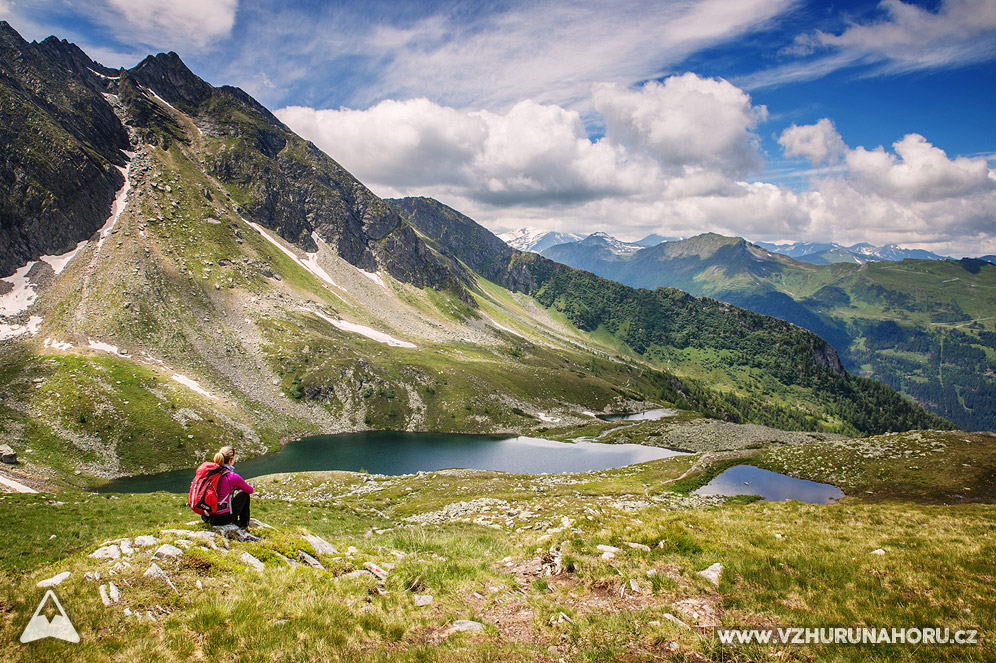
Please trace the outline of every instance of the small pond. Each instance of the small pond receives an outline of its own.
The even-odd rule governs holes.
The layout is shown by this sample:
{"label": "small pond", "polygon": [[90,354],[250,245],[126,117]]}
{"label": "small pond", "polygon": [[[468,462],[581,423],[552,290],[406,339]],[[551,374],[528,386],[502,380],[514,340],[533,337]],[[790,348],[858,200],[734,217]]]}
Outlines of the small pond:
{"label": "small pond", "polygon": [[[243,461],[236,459],[236,470],[246,479],[265,474],[328,470],[365,471],[376,474],[397,475],[451,468],[479,469],[515,473],[556,473],[601,470],[685,454],[667,449],[631,444],[603,444],[588,442],[564,443],[535,438],[376,431],[348,434],[308,437],[288,444],[278,452]],[[101,492],[151,492],[156,491],[187,492],[194,472],[192,467],[184,470],[131,477],[115,480],[101,488]]]}
{"label": "small pond", "polygon": [[598,418],[606,421],[653,421],[677,415],[677,411],[670,409],[655,409],[642,412],[629,414],[598,415]]}
{"label": "small pond", "polygon": [[693,494],[702,495],[759,495],[766,500],[773,501],[795,500],[813,504],[826,504],[845,497],[845,493],[839,488],[833,485],[805,480],[747,465],[737,465],[722,472],[705,485],[695,490]]}

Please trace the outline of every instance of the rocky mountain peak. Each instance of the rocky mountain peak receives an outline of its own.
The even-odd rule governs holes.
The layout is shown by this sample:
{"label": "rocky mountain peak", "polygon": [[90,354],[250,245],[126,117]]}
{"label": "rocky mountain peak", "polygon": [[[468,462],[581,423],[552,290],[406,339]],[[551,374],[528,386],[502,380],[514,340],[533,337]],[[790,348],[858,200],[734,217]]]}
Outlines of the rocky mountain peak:
{"label": "rocky mountain peak", "polygon": [[128,77],[140,84],[153,90],[166,101],[182,110],[193,112],[211,97],[214,88],[193,73],[183,62],[177,53],[171,51],[148,56],[127,72]]}

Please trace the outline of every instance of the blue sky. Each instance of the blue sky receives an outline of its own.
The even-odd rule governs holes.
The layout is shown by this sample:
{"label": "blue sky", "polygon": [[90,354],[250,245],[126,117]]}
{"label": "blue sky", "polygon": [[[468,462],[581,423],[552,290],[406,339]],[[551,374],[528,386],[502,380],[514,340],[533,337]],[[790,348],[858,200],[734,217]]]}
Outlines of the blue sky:
{"label": "blue sky", "polygon": [[630,240],[647,234],[686,235],[711,230],[761,239],[893,242],[955,254],[996,252],[996,15],[994,0],[815,2],[800,0],[688,0],[656,2],[348,2],[213,0],[96,0],[83,4],[64,0],[0,0],[0,14],[29,40],[54,34],[77,43],[95,59],[110,66],[132,66],[148,53],[175,49],[194,71],[213,84],[239,85],[277,113],[288,125],[323,148],[381,195],[433,195],[499,231],[521,226],[585,232],[602,230]]}

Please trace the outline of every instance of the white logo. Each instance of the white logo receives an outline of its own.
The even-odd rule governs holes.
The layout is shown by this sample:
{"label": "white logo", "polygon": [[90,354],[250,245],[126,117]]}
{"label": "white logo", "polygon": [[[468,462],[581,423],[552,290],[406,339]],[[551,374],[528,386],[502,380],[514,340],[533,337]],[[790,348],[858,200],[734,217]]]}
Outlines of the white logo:
{"label": "white logo", "polygon": [[[20,643],[27,643],[44,638],[51,637],[75,643],[79,642],[80,638],[53,590],[49,589],[45,594],[39,605],[20,638]],[[50,620],[41,612],[51,598],[59,612]]]}

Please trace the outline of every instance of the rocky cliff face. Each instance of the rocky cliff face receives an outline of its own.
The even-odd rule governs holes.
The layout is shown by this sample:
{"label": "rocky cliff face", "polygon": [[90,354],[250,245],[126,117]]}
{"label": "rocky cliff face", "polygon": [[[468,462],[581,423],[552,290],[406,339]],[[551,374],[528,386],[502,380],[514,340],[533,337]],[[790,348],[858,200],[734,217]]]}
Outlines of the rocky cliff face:
{"label": "rocky cliff face", "polygon": [[0,21],[0,105],[3,109],[3,120],[0,124],[0,276],[9,276],[20,266],[43,255],[63,253],[91,235],[106,221],[115,192],[124,182],[117,167],[125,163],[121,150],[129,148],[128,134],[100,93],[100,75],[113,73],[89,59],[77,47],[53,37],[41,43],[27,43],[5,22]]}

